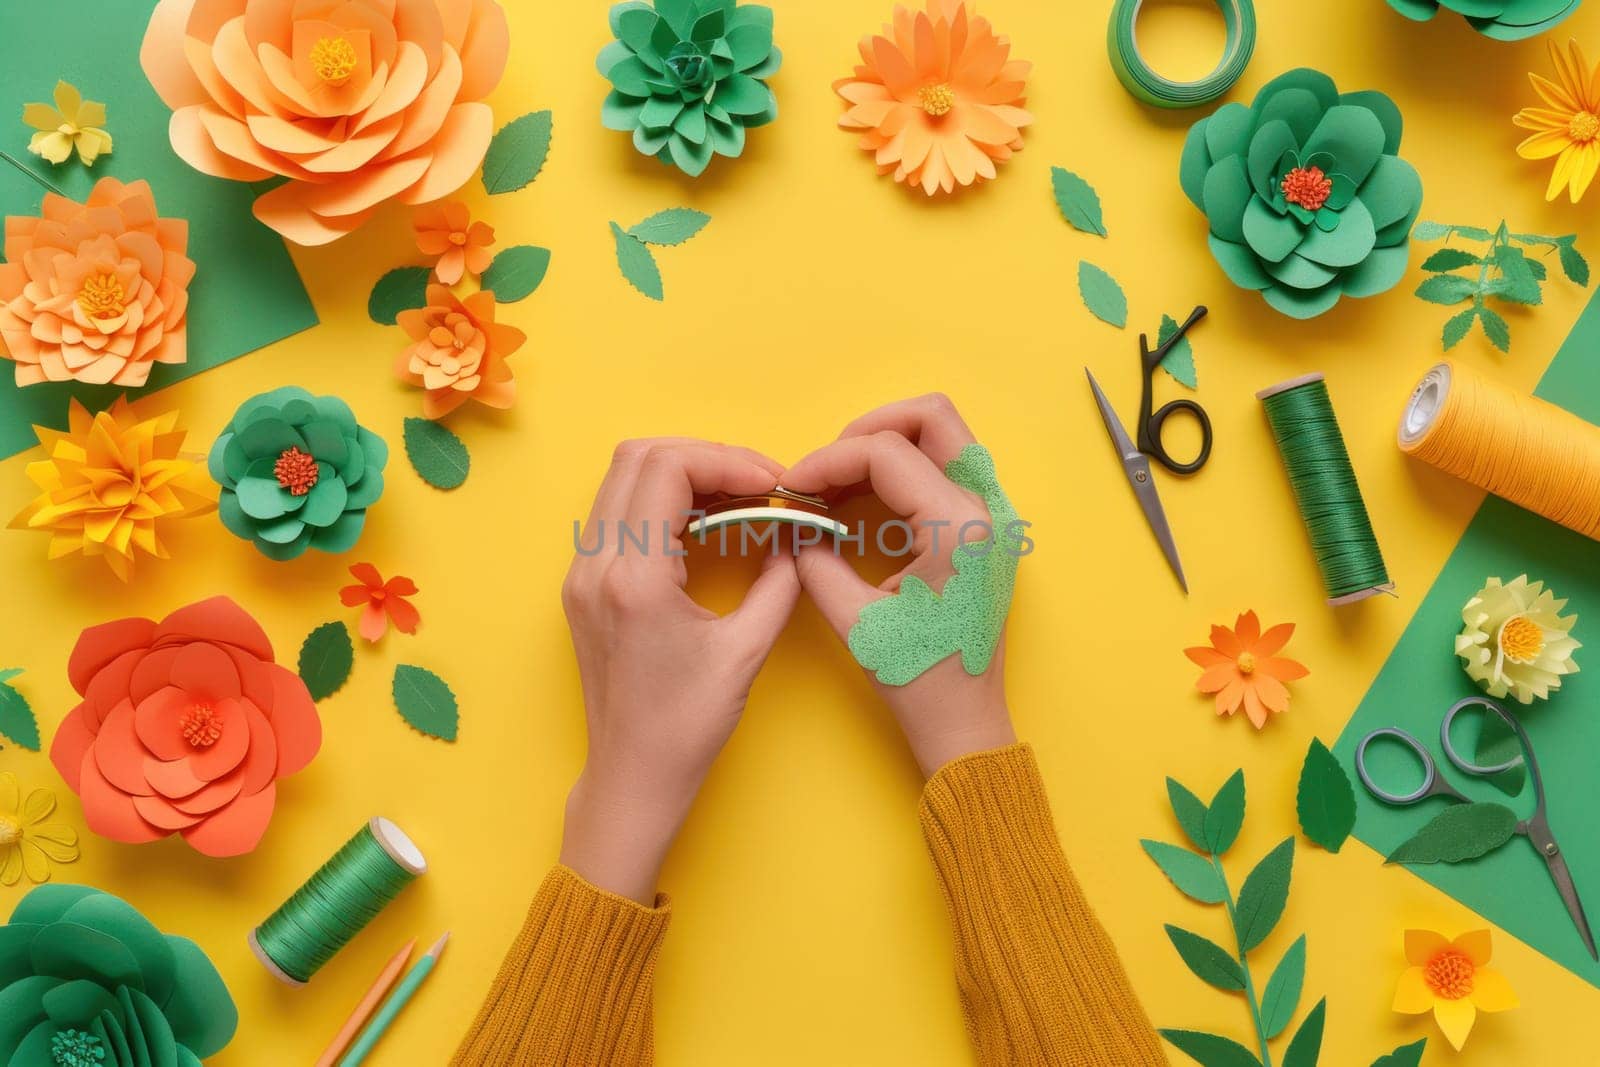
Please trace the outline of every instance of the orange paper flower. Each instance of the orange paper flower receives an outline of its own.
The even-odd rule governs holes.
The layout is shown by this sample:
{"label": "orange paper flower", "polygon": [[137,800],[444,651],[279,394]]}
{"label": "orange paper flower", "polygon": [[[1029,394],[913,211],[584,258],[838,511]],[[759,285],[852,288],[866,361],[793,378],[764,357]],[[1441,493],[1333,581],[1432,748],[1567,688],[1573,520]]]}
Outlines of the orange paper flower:
{"label": "orange paper flower", "polygon": [[1211,645],[1187,648],[1184,654],[1204,670],[1196,685],[1201,692],[1216,694],[1215,706],[1218,715],[1232,715],[1243,706],[1250,721],[1258,730],[1264,727],[1270,713],[1278,713],[1288,709],[1289,695],[1285,683],[1304,677],[1309,673],[1306,667],[1294,660],[1278,656],[1296,627],[1291,623],[1277,624],[1263,633],[1255,612],[1247,611],[1239,616],[1234,629],[1215,624],[1211,629]]}
{"label": "orange paper flower", "polygon": [[1009,39],[994,34],[987,19],[969,14],[965,0],[929,0],[924,13],[896,6],[892,26],[885,26],[882,35],[862,39],[858,47],[863,61],[852,76],[834,82],[834,89],[850,106],[838,122],[843,129],[861,131],[859,145],[873,154],[880,174],[893,174],[895,181],[921,187],[928,196],[996,177],[995,162],[1003,162],[1024,145],[1020,130],[1034,120],[1022,106],[1030,63],[1009,59]]}
{"label": "orange paper flower", "polygon": [[169,135],[176,154],[202,173],[245,182],[285,176],[290,180],[255,201],[256,217],[289,239],[303,245],[327,244],[360,226],[390,197],[411,205],[439,199],[462,187],[482,160],[494,131],[492,113],[483,100],[501,79],[509,49],[505,13],[495,0],[159,0],[141,46],[141,62],[156,91],[174,112]]}
{"label": "orange paper flower", "polygon": [[1466,1042],[1479,1011],[1496,1012],[1517,1008],[1519,1000],[1502,973],[1488,966],[1492,953],[1491,932],[1487,929],[1474,930],[1451,940],[1433,931],[1412,929],[1405,931],[1405,953],[1409,966],[1402,975],[1393,1000],[1393,1011],[1414,1015],[1430,1012],[1453,1048],[1460,1051]]}
{"label": "orange paper flower", "polygon": [[416,608],[405,598],[416,594],[419,590],[410,578],[398,576],[385,581],[373,564],[363,562],[350,566],[349,571],[361,583],[342,587],[340,591],[341,601],[347,606],[365,605],[359,626],[360,635],[370,642],[376,642],[384,635],[390,622],[402,633],[415,634],[421,618]]}
{"label": "orange paper flower", "polygon": [[493,258],[489,251],[495,240],[495,230],[486,223],[472,221],[467,206],[456,200],[417,208],[412,219],[418,248],[426,256],[436,257],[434,272],[437,280],[445,285],[455,285],[467,274],[480,275],[490,266]]}
{"label": "orange paper flower", "polygon": [[426,308],[401,311],[396,321],[414,341],[400,353],[395,370],[402,380],[426,390],[422,412],[429,419],[439,419],[470,399],[495,408],[510,408],[515,396],[513,376],[504,359],[523,344],[527,335],[514,327],[495,322],[496,301],[493,292],[479,291],[461,300],[443,285],[428,285]]}
{"label": "orange paper flower", "polygon": [[84,205],[54,193],[45,195],[40,217],[12,216],[5,223],[5,263],[0,264],[0,355],[15,362],[15,382],[22,387],[51,380],[138,387],[145,385],[153,364],[185,362],[187,289],[196,267],[186,255],[188,224],[184,219],[159,218],[150,185],[144,180],[126,184],[108,176],[97,181]]}

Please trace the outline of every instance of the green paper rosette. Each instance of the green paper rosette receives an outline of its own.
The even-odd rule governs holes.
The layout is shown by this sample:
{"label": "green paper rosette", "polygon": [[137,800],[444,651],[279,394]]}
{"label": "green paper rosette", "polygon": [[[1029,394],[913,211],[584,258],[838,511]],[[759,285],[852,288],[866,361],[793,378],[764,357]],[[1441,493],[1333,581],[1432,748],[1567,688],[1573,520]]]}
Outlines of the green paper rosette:
{"label": "green paper rosette", "polygon": [[332,553],[347,551],[357,542],[364,526],[367,509],[381,497],[388,447],[381,438],[358,424],[349,406],[337,398],[315,396],[298,387],[284,387],[253,397],[241,405],[208,454],[208,469],[221,488],[218,510],[222,522],[235,536],[252,541],[260,552],[275,560],[290,560],[313,548]]}
{"label": "green paper rosette", "polygon": [[657,0],[654,5],[633,0],[610,8],[610,27],[615,39],[600,51],[596,67],[614,86],[602,104],[602,122],[607,128],[632,133],[636,149],[692,176],[700,176],[715,155],[738,157],[745,147],[746,130],[769,123],[777,117],[776,98],[765,80],[779,69],[782,54],[773,44],[773,11],[757,4],[736,5],[736,0]]}
{"label": "green paper rosette", "polygon": [[1582,0],[1386,0],[1391,8],[1414,21],[1429,21],[1442,9],[1462,15],[1477,32],[1489,38],[1505,41],[1521,40],[1540,34],[1560,23],[1576,12]]}
{"label": "green paper rosette", "polygon": [[1410,230],[1421,207],[1422,183],[1415,169],[1397,155],[1403,130],[1400,112],[1389,96],[1373,90],[1340,94],[1328,75],[1298,68],[1267,83],[1249,106],[1231,102],[1191,127],[1180,161],[1180,183],[1188,198],[1207,216],[1211,253],[1234,284],[1261,292],[1269,305],[1286,315],[1305,320],[1329,311],[1342,296],[1363,297],[1386,291],[1399,282],[1408,267]]}
{"label": "green paper rosette", "polygon": [[154,1064],[195,1067],[227,1046],[237,1029],[237,1010],[219,973],[194,941],[160,933],[145,917],[121,899],[83,885],[44,884],[32,890],[17,905],[8,924],[0,927],[0,1063],[46,1067],[143,1067]]}

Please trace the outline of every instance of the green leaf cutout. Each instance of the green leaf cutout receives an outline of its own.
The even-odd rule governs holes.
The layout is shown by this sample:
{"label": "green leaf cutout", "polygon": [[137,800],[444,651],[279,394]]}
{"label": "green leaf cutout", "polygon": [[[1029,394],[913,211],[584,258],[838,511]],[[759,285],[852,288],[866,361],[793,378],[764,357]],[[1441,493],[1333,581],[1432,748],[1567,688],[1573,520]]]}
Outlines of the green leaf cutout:
{"label": "green leaf cutout", "polygon": [[1587,287],[1590,277],[1589,267],[1586,260],[1577,250],[1574,245],[1575,237],[1562,238],[1558,246],[1558,255],[1563,272],[1569,280],[1583,287]]}
{"label": "green leaf cutout", "polygon": [[614,222],[610,222],[610,226],[614,237],[617,263],[625,279],[640,292],[654,300],[660,301],[665,299],[661,276],[653,255],[645,244],[625,231]]}
{"label": "green leaf cutout", "polygon": [[1467,266],[1481,263],[1480,257],[1461,248],[1447,247],[1434,252],[1422,263],[1421,268],[1429,272],[1442,272],[1455,270]]}
{"label": "green leaf cutout", "polygon": [[1486,776],[1487,780],[1506,795],[1514,797],[1521,793],[1526,779],[1525,757],[1520,741],[1511,727],[1500,715],[1489,712],[1481,717],[1473,762],[1482,767],[1491,767],[1514,761],[1514,765],[1493,775]]}
{"label": "green leaf cutout", "polygon": [[1081,177],[1060,167],[1052,166],[1051,171],[1052,187],[1056,203],[1064,219],[1074,228],[1080,231],[1106,237],[1107,232],[1103,222],[1101,203],[1095,190]]}
{"label": "green leaf cutout", "polygon": [[519,190],[534,181],[545,163],[551,141],[553,116],[549,109],[530,113],[512,121],[495,134],[484,157],[482,181],[489,194],[501,194]]}
{"label": "green leaf cutout", "polygon": [[1317,1003],[1304,1019],[1285,1052],[1281,1067],[1315,1067],[1319,1060],[1324,1031],[1326,1004],[1325,997]]}
{"label": "green leaf cutout", "polygon": [[1243,769],[1234,772],[1219,789],[1210,804],[1205,822],[1206,846],[1210,852],[1219,855],[1226,853],[1236,840],[1244,819],[1246,799]]}
{"label": "green leaf cutout", "polygon": [[[1197,375],[1190,338],[1185,333],[1168,351],[1160,365],[1173,379],[1192,390],[1198,388]],[[1157,335],[1157,348],[1177,333],[1180,324],[1171,316],[1163,315]]]}
{"label": "green leaf cutout", "polygon": [[461,439],[449,429],[435,421],[419,417],[408,417],[404,420],[403,435],[406,454],[414,469],[423,480],[434,487],[445,490],[455,489],[464,483],[470,470],[470,454]]}
{"label": "green leaf cutout", "polygon": [[1494,346],[1503,353],[1509,353],[1510,343],[1510,332],[1508,324],[1502,316],[1487,306],[1483,306],[1478,309],[1479,313],[1479,320],[1486,335]]}
{"label": "green leaf cutout", "polygon": [[1260,1061],[1253,1052],[1229,1038],[1197,1031],[1162,1029],[1158,1031],[1163,1038],[1204,1067],[1261,1067]]}
{"label": "green leaf cutout", "polygon": [[690,208],[671,208],[655,213],[627,230],[629,235],[647,244],[662,246],[672,246],[682,244],[700,231],[712,218],[707,214]]}
{"label": "green leaf cutout", "polygon": [[1501,272],[1504,285],[1497,288],[1495,295],[1510,302],[1532,306],[1542,304],[1542,291],[1531,265],[1522,249],[1512,244],[1502,244],[1495,249],[1494,259]]}
{"label": "green leaf cutout", "polygon": [[1303,763],[1297,791],[1297,813],[1301,829],[1311,841],[1332,853],[1338,852],[1354,828],[1357,812],[1353,787],[1342,766],[1320,739],[1313,738]]}
{"label": "green leaf cutout", "polygon": [[[1412,238],[1419,241],[1429,241],[1438,240],[1446,237],[1451,233],[1451,228],[1443,224],[1430,221],[1420,221],[1413,227]],[[1487,233],[1484,239],[1488,239]]]}
{"label": "green leaf cutout", "polygon": [[1080,262],[1078,272],[1078,283],[1081,298],[1086,308],[1096,317],[1119,328],[1126,327],[1128,312],[1126,297],[1119,284],[1104,270],[1086,260]]}
{"label": "green leaf cutout", "polygon": [[1478,315],[1479,309],[1475,306],[1461,311],[1446,321],[1442,336],[1444,350],[1448,351],[1466,337]]}
{"label": "green leaf cutout", "polygon": [[1372,1064],[1372,1067],[1419,1067],[1427,1042],[1426,1037],[1408,1045],[1403,1046],[1386,1055],[1382,1056]]}
{"label": "green leaf cutout", "polygon": [[372,290],[369,297],[368,308],[369,317],[375,322],[382,325],[395,325],[399,312],[425,306],[427,286],[432,272],[425,267],[401,267],[390,271],[381,277]]}
{"label": "green leaf cutout", "polygon": [[481,277],[482,289],[493,292],[498,302],[509,303],[521,300],[533,293],[544,280],[551,258],[550,250],[537,246],[521,245],[507,248],[496,255],[490,266]]}
{"label": "green leaf cutout", "polygon": [[306,638],[299,652],[298,673],[314,700],[321,701],[338,691],[347,682],[353,666],[353,645],[347,628],[342,621],[333,621],[318,626]]}
{"label": "green leaf cutout", "polygon": [[1209,859],[1177,846],[1151,840],[1142,840],[1141,844],[1145,851],[1174,885],[1182,892],[1198,902],[1209,904],[1222,903],[1227,897],[1227,892],[1220,874]]}
{"label": "green leaf cutout", "polygon": [[1302,934],[1287,950],[1270,977],[1261,1000],[1261,1017],[1265,1035],[1269,1039],[1274,1038],[1284,1030],[1292,1018],[1300,997],[1304,980],[1307,948],[1306,937]]}
{"label": "green leaf cutout", "polygon": [[426,735],[448,741],[456,741],[458,725],[458,711],[456,698],[446,683],[435,674],[424,668],[403,664],[396,666],[392,687],[395,704],[401,716],[413,727]]}
{"label": "green leaf cutout", "polygon": [[1173,778],[1167,777],[1168,795],[1176,818],[1185,834],[1197,849],[1207,850],[1204,828],[1207,811],[1206,806],[1198,797]]}
{"label": "green leaf cutout", "polygon": [[1499,803],[1484,802],[1453,805],[1437,815],[1388,855],[1386,862],[1418,864],[1462,862],[1482,856],[1506,843],[1514,834],[1517,817],[1511,809]]}
{"label": "green leaf cutout", "polygon": [[1240,965],[1227,951],[1206,938],[1168,923],[1165,929],[1174,947],[1193,973],[1208,984],[1225,991],[1239,991],[1245,988],[1244,975]]}
{"label": "green leaf cutout", "polygon": [[1295,839],[1287,838],[1264,857],[1250,873],[1241,889],[1235,911],[1240,951],[1245,954],[1258,947],[1271,932],[1281,916],[1286,903],[1290,885]]}
{"label": "green leaf cutout", "polygon": [[12,679],[23,673],[23,668],[0,669],[0,734],[19,746],[37,752],[42,746],[36,718],[28,701],[12,684]]}
{"label": "green leaf cutout", "polygon": [[1424,280],[1416,290],[1415,295],[1428,302],[1444,305],[1456,304],[1471,297],[1474,290],[1474,283],[1466,277],[1450,274],[1433,275]]}

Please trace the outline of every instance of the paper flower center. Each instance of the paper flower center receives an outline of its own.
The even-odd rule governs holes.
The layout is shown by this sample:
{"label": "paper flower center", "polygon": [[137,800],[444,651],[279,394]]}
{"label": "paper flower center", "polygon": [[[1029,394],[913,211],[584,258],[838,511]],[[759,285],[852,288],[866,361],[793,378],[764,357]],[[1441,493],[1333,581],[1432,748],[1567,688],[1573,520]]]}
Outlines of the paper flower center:
{"label": "paper flower center", "polygon": [[949,85],[942,83],[920,87],[917,94],[919,103],[926,114],[936,117],[944,116],[952,110],[955,100],[955,95]]}
{"label": "paper flower center", "polygon": [[109,273],[100,273],[86,277],[77,296],[77,302],[88,317],[100,319],[113,318],[124,313],[126,303],[126,295],[123,285],[116,275]]}
{"label": "paper flower center", "polygon": [[698,46],[691,42],[680,42],[664,57],[667,69],[680,87],[693,92],[714,85],[713,70],[707,57]]}
{"label": "paper flower center", "polygon": [[184,740],[194,748],[208,748],[220,739],[223,733],[224,723],[222,716],[209,704],[196,704],[190,708],[181,721],[180,728]]}
{"label": "paper flower center", "polygon": [[1569,121],[1568,132],[1569,137],[1572,141],[1583,144],[1593,141],[1600,133],[1600,118],[1588,111],[1578,111],[1572,115]]}
{"label": "paper flower center", "polygon": [[7,815],[0,815],[0,847],[10,846],[18,842],[22,835],[22,825],[16,817]]}
{"label": "paper flower center", "polygon": [[450,243],[456,246],[464,246],[467,242],[467,235],[463,232],[452,232],[449,236]]}
{"label": "paper flower center", "polygon": [[1475,966],[1465,954],[1455,948],[1445,948],[1432,957],[1424,968],[1424,978],[1430,989],[1441,999],[1454,1001],[1466,997],[1472,992]]}
{"label": "paper flower center", "polygon": [[353,75],[358,64],[357,53],[352,44],[343,37],[322,37],[314,43],[309,54],[309,61],[313,70],[324,83],[335,86],[342,85]]}
{"label": "paper flower center", "polygon": [[1286,200],[1309,211],[1316,211],[1323,207],[1331,194],[1332,182],[1320,167],[1297,167],[1289,171],[1282,180],[1281,188]]}
{"label": "paper flower center", "polygon": [[1253,673],[1257,666],[1256,658],[1253,653],[1246,651],[1239,654],[1236,660],[1236,666],[1240,672],[1247,675]]}
{"label": "paper flower center", "polygon": [[304,496],[317,484],[319,476],[315,457],[295,446],[291,446],[280,454],[274,465],[274,474],[280,486],[295,496]]}
{"label": "paper flower center", "polygon": [[103,1043],[95,1035],[74,1029],[67,1029],[53,1034],[51,1041],[52,1062],[59,1067],[96,1067],[104,1062],[106,1053]]}
{"label": "paper flower center", "polygon": [[1526,665],[1534,662],[1545,647],[1545,637],[1542,627],[1524,615],[1514,615],[1503,624],[1499,637],[1499,646],[1506,659],[1516,664]]}

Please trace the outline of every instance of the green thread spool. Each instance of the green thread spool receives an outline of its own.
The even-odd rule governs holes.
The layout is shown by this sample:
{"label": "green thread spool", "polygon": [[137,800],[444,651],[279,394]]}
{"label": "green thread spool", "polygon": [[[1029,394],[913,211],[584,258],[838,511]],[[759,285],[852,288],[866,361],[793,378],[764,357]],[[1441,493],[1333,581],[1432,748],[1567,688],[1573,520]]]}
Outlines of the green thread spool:
{"label": "green thread spool", "polygon": [[1324,580],[1329,604],[1336,606],[1361,600],[1380,592],[1393,593],[1394,585],[1388,574],[1322,374],[1314,373],[1280,383],[1256,394],[1264,407]]}
{"label": "green thread spool", "polygon": [[374,818],[363,827],[281,906],[248,936],[249,945],[266,970],[290,986],[304,986],[310,978],[378,915],[408,885],[428,869],[425,858],[409,837],[388,819]]}

